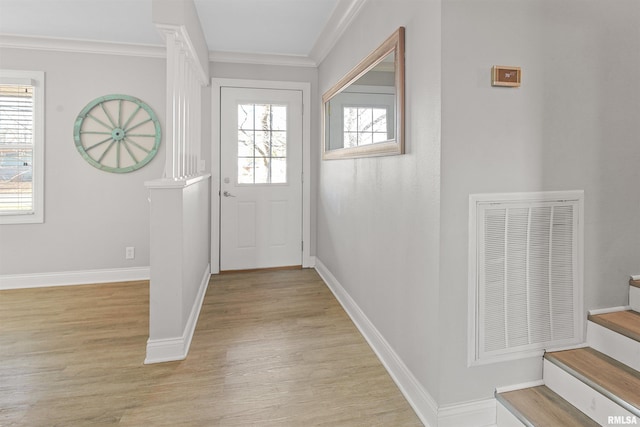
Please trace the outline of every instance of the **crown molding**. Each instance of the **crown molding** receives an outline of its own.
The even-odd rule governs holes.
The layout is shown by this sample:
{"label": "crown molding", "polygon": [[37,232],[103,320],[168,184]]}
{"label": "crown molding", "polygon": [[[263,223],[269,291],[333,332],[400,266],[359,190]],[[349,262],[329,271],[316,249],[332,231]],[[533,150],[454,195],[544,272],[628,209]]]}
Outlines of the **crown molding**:
{"label": "crown molding", "polygon": [[[297,55],[264,54],[209,51],[209,61],[248,64],[305,67],[315,68],[323,61],[368,0],[339,0],[327,23],[310,52],[309,56]],[[156,58],[166,58],[166,48],[162,45],[156,45],[125,43],[50,37],[30,36],[0,33],[0,47],[67,52],[104,54]]]}
{"label": "crown molding", "polygon": [[166,58],[166,48],[161,45],[155,45],[122,43],[64,38],[28,36],[11,34],[0,33],[0,47],[65,52],[105,54],[157,58]]}
{"label": "crown molding", "polygon": [[313,68],[317,67],[317,63],[307,56],[297,55],[265,54],[212,51],[209,54],[209,60],[212,62],[221,62],[246,64],[269,65],[303,67],[309,67]]}
{"label": "crown molding", "polygon": [[[89,53],[158,58],[166,58],[166,47],[162,45],[152,45],[109,42],[62,38],[29,36],[0,33],[0,47],[64,52]],[[249,64],[307,67],[316,68],[316,64],[310,57],[294,55],[260,54],[225,52],[209,52],[209,61]]]}
{"label": "crown molding", "polygon": [[333,12],[319,37],[310,52],[309,56],[315,64],[319,65],[325,58],[352,22],[358,15],[368,0],[339,0]]}

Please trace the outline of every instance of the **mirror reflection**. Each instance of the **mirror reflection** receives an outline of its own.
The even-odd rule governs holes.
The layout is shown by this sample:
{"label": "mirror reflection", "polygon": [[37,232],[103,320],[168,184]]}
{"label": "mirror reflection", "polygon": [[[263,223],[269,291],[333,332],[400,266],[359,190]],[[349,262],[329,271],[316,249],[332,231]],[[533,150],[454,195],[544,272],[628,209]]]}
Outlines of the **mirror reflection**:
{"label": "mirror reflection", "polygon": [[402,27],[328,92],[324,95],[324,159],[400,154],[404,151],[402,134],[404,86],[403,41],[404,31]]}
{"label": "mirror reflection", "polygon": [[355,147],[389,141],[395,139],[395,73],[394,60],[395,54],[392,52],[385,57],[383,61],[379,63],[341,92],[337,94],[326,103],[325,120],[326,127],[325,131],[329,138],[328,150]]}

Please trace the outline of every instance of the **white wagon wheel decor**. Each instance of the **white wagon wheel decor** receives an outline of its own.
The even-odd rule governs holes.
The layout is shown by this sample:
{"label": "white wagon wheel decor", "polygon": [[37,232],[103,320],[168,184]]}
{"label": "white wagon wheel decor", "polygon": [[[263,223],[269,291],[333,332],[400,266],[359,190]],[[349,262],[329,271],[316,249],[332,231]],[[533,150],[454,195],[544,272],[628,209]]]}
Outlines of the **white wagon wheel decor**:
{"label": "white wagon wheel decor", "polygon": [[132,96],[115,94],[104,96],[91,101],[79,114],[74,124],[74,140],[77,149],[86,161],[95,167],[108,172],[119,173],[127,173],[141,168],[151,161],[158,151],[161,139],[161,128],[158,120],[152,109],[142,101]]}

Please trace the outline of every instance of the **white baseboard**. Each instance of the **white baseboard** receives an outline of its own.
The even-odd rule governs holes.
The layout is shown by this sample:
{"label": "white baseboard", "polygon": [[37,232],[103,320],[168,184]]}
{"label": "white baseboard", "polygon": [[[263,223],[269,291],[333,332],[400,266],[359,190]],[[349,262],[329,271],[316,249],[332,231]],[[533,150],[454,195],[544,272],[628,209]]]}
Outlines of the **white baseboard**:
{"label": "white baseboard", "polygon": [[338,281],[322,262],[320,259],[316,258],[316,270],[332,292],[378,357],[420,419],[425,425],[434,427],[438,425],[437,414],[438,410],[436,402],[418,381],[367,317]]}
{"label": "white baseboard", "polygon": [[315,268],[316,264],[316,257],[314,256],[310,256],[306,258],[303,263],[303,268]]}
{"label": "white baseboard", "polygon": [[484,427],[492,426],[496,425],[496,399],[492,398],[491,399],[469,402],[451,405],[445,405],[438,408],[438,427],[459,427],[463,426]]}
{"label": "white baseboard", "polygon": [[211,266],[207,264],[190,314],[181,337],[162,339],[149,339],[147,342],[145,364],[150,364],[184,360],[187,356],[202,306],[211,275]]}
{"label": "white baseboard", "polygon": [[185,360],[187,353],[185,350],[185,335],[181,336],[183,337],[167,339],[156,339],[154,340],[148,339],[146,349],[146,357],[143,364],[151,364],[167,362]]}
{"label": "white baseboard", "polygon": [[628,306],[619,306],[615,307],[611,307],[609,308],[597,309],[590,310],[589,309],[588,314],[593,316],[603,314],[625,311],[629,310],[632,307]]}
{"label": "white baseboard", "polygon": [[79,285],[144,280],[148,280],[150,276],[150,267],[133,267],[131,268],[124,268],[92,270],[57,272],[27,274],[5,275],[0,275],[0,290],[34,288],[58,286]]}
{"label": "white baseboard", "polygon": [[497,394],[501,393],[505,393],[518,390],[540,386],[544,385],[544,380],[537,380],[535,381],[527,382],[523,383],[506,386],[500,387],[496,387],[495,391]]}

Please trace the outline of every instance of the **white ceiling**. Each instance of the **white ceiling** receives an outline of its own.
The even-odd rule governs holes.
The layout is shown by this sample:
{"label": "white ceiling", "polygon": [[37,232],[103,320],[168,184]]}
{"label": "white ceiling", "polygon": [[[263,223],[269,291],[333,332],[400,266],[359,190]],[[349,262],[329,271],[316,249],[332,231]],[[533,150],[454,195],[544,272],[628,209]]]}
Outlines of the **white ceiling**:
{"label": "white ceiling", "polygon": [[[194,0],[210,51],[252,54],[270,54],[308,57],[337,5],[339,0]],[[18,35],[139,44],[162,45],[162,40],[151,20],[151,0],[0,0],[0,33]]]}

